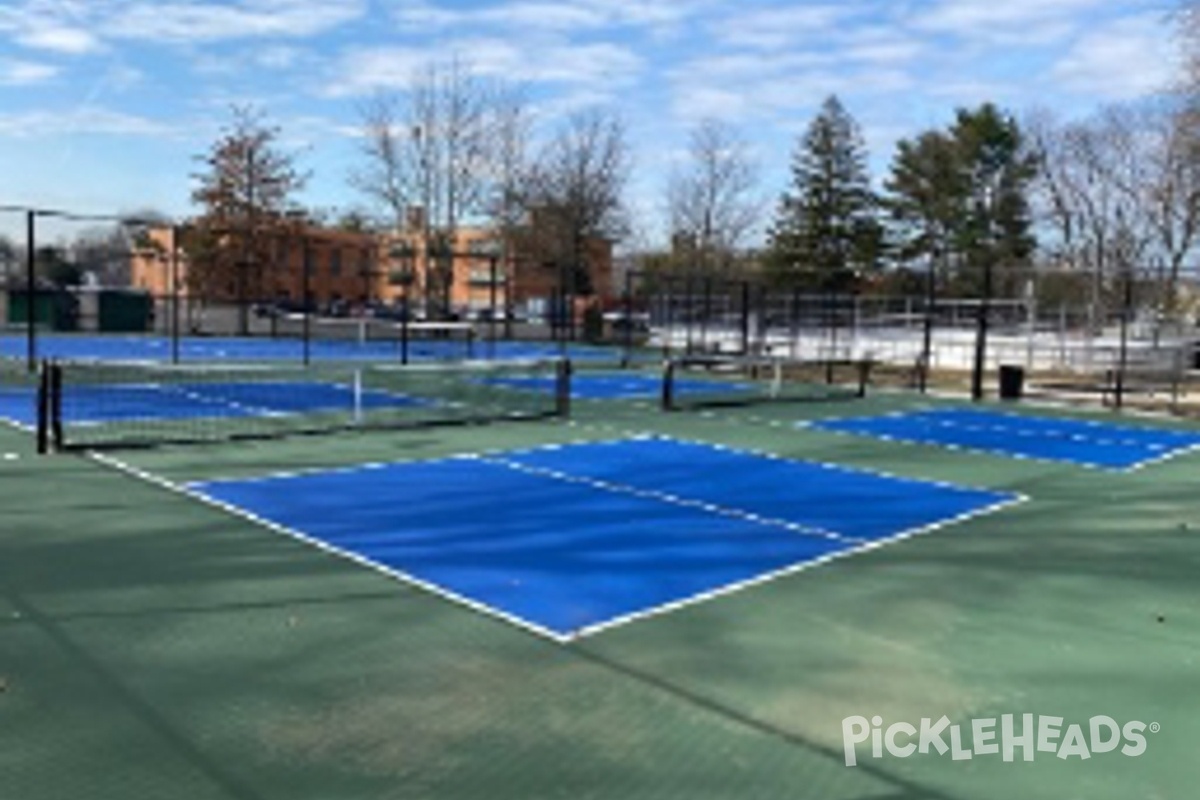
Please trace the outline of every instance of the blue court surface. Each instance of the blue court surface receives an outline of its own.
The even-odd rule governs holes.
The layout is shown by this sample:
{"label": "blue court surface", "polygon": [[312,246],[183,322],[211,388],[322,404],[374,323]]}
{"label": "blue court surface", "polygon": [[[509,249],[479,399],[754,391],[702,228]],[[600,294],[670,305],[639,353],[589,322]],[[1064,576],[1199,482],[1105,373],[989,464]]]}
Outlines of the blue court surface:
{"label": "blue court surface", "polygon": [[793,461],[657,436],[266,477],[197,483],[187,488],[205,499],[513,622],[561,641],[879,545],[887,541],[1001,507],[1019,499],[1016,495],[892,477],[817,463]]}
{"label": "blue court surface", "polygon": [[[588,400],[635,399],[660,398],[663,388],[663,378],[658,375],[653,376],[631,373],[588,374],[575,372],[571,379],[571,393],[573,398]],[[673,386],[675,394],[686,397],[690,393],[711,393],[717,390],[728,393],[750,392],[753,388],[748,385],[728,382],[697,380],[676,380]],[[516,389],[543,392],[553,391],[555,379],[546,377],[522,376],[488,379],[488,384]]]}
{"label": "blue court surface", "polygon": [[1176,430],[1113,424],[1099,421],[1029,416],[1020,414],[962,409],[942,409],[800,423],[805,427],[907,442],[936,445],[1015,457],[1057,461],[1092,467],[1120,470],[1136,468],[1200,446],[1200,433]]}
{"label": "blue court surface", "polygon": [[36,425],[37,416],[36,407],[36,392],[31,388],[0,387],[0,419],[31,427]]}

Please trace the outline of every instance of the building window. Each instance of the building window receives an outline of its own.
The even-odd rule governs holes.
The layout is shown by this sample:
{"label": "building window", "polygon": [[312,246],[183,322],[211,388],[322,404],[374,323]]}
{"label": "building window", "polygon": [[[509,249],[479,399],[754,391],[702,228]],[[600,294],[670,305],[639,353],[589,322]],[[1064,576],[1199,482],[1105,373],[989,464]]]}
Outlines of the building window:
{"label": "building window", "polygon": [[[468,280],[470,284],[474,286],[490,286],[492,278],[492,274],[490,268],[485,269],[471,269]],[[497,286],[503,286],[506,281],[506,276],[502,270],[497,270],[495,277]]]}
{"label": "building window", "polygon": [[342,269],[342,253],[340,248],[335,248],[331,251],[330,258],[330,274],[335,277],[340,276]]}

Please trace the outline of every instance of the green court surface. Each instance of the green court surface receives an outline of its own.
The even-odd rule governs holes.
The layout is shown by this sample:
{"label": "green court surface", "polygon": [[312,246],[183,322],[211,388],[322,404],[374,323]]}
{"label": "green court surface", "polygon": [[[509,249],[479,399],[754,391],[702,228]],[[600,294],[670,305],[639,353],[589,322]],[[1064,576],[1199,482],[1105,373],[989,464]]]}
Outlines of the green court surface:
{"label": "green court surface", "polygon": [[[83,455],[34,456],[29,434],[0,429],[0,474],[0,799],[315,800],[361,798],[805,798],[832,800],[1008,800],[1012,798],[1189,798],[1200,780],[1195,750],[1200,737],[1200,607],[1195,586],[1200,570],[1200,452],[1127,474],[795,429],[801,419],[928,406],[939,401],[893,393],[855,402],[783,404],[667,415],[646,402],[577,403],[571,422],[525,422],[111,452],[142,479]],[[605,439],[645,431],[772,454],[1023,494],[1020,505],[561,645],[173,492],[167,483]],[[1085,760],[1039,753],[1032,764],[983,754],[965,762],[932,754],[874,758],[861,746],[855,768],[844,765],[842,719],[857,715],[913,724],[945,715],[955,722],[1029,712],[1085,725],[1095,715],[1157,724],[1142,756],[1100,752]]]}

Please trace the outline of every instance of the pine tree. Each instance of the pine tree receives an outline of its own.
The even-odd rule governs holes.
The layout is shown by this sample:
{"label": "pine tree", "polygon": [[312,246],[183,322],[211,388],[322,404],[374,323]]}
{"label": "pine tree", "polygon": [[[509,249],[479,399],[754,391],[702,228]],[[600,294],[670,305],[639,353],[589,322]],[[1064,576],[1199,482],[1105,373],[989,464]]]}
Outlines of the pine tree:
{"label": "pine tree", "polygon": [[778,284],[801,288],[835,290],[848,288],[861,273],[877,267],[882,251],[882,230],[876,216],[876,200],[870,185],[866,151],[857,124],[834,95],[826,100],[800,142],[792,161],[792,186],[781,199],[769,240],[768,270]]}
{"label": "pine tree", "polygon": [[[979,294],[985,264],[1001,269],[1001,278],[1012,273],[1003,268],[1027,263],[1035,247],[1028,201],[1029,186],[1036,173],[1036,164],[1026,149],[1017,123],[989,103],[975,110],[958,110],[954,123],[945,131],[927,131],[914,140],[900,141],[887,185],[887,203],[900,258],[907,262],[925,262],[942,270],[942,280],[953,283],[959,292]],[[1010,294],[1015,288],[1002,283],[998,288]]]}

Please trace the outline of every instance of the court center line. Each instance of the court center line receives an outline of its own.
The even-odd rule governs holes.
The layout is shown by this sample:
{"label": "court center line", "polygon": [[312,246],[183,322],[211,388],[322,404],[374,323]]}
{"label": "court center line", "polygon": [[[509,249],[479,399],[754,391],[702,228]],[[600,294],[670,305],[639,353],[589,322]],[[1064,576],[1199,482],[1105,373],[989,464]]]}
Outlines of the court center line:
{"label": "court center line", "polygon": [[526,474],[589,487],[604,492],[625,495],[656,501],[681,508],[694,509],[759,525],[782,528],[793,532],[850,544],[858,544],[866,540],[813,526],[805,525],[780,518],[766,517],[741,509],[710,503],[656,490],[641,489],[628,485],[575,475],[557,470],[524,464],[520,462],[494,456],[480,456],[479,460]]}

